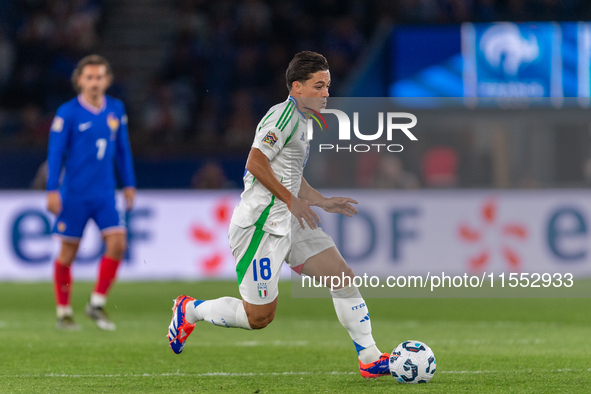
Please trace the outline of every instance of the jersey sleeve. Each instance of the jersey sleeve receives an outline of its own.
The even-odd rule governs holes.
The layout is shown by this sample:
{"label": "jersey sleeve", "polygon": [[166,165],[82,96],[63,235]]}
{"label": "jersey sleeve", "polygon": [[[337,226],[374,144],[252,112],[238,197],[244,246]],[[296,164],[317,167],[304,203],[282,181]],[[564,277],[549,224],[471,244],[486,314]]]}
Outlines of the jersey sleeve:
{"label": "jersey sleeve", "polygon": [[58,189],[59,185],[59,179],[63,161],[71,136],[73,123],[71,115],[66,106],[61,106],[56,113],[51,126],[48,147],[47,170],[47,178],[46,187],[47,191],[53,191]]}
{"label": "jersey sleeve", "polygon": [[117,133],[116,148],[116,159],[117,167],[123,183],[124,187],[135,187],[136,184],[133,166],[133,159],[130,145],[127,125],[128,121],[127,115],[123,104],[121,103],[121,109],[120,116],[121,118],[119,132]]}
{"label": "jersey sleeve", "polygon": [[288,101],[286,105],[279,106],[271,112],[266,114],[262,121],[258,124],[254,142],[252,147],[259,149],[269,160],[273,159],[286,144],[289,140],[294,125],[298,118],[297,110],[295,105],[292,101]]}

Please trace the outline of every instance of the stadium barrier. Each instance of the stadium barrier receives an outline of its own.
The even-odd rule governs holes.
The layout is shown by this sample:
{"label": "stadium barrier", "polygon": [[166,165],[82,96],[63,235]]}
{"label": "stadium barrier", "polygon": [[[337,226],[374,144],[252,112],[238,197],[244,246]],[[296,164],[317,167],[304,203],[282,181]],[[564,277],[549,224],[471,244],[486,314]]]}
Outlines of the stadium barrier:
{"label": "stadium barrier", "polygon": [[[359,214],[353,218],[319,212],[323,229],[331,235],[342,254],[357,273],[369,272],[373,275],[391,275],[424,274],[429,271],[453,274],[488,272],[570,272],[579,277],[591,277],[591,248],[589,222],[591,215],[591,190],[486,191],[385,191],[327,190],[324,195],[343,195],[359,200]],[[120,280],[190,280],[214,278],[235,278],[234,261],[228,245],[227,232],[233,209],[239,200],[239,191],[218,192],[198,191],[139,191],[135,207],[127,216],[129,231],[129,252],[119,274]],[[46,211],[44,192],[0,192],[0,281],[50,281],[52,274],[52,263],[59,244],[50,234],[54,218]],[[87,226],[73,274],[78,279],[94,279],[103,246],[98,229],[93,222]],[[288,276],[290,271],[284,267],[283,275]]]}

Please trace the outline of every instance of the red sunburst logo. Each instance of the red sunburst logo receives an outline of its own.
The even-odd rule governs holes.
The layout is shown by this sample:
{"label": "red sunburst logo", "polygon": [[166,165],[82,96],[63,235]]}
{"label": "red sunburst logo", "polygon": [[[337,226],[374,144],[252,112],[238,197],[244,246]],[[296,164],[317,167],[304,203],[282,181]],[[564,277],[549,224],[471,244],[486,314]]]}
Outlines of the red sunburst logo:
{"label": "red sunburst logo", "polygon": [[226,231],[216,231],[216,228],[207,227],[201,224],[193,224],[190,228],[190,236],[193,241],[203,247],[214,247],[215,249],[205,257],[197,261],[197,266],[205,275],[210,276],[216,275],[220,270],[224,262],[226,253],[218,246],[216,236],[221,233],[227,234],[227,229],[231,216],[231,205],[229,200],[225,199],[221,199],[217,203],[212,211],[210,211],[213,216],[215,227],[224,227]]}
{"label": "red sunburst logo", "polygon": [[516,271],[520,268],[522,259],[519,253],[510,245],[509,240],[514,239],[521,241],[526,241],[528,234],[526,227],[518,223],[498,223],[498,207],[496,201],[490,200],[483,205],[480,214],[480,223],[475,227],[465,223],[460,224],[459,229],[459,236],[461,240],[469,244],[476,244],[480,246],[478,251],[469,258],[469,269],[481,271],[485,268],[492,258],[491,245],[486,242],[487,235],[492,235],[499,240],[500,251],[502,258],[511,269]]}

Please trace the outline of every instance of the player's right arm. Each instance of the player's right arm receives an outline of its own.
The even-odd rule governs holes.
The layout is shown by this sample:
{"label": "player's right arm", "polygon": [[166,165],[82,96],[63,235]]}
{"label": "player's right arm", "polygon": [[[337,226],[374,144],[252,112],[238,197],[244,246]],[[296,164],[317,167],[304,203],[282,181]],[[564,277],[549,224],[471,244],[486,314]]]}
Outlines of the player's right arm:
{"label": "player's right arm", "polygon": [[315,219],[319,221],[317,214],[309,207],[317,204],[301,199],[294,195],[278,180],[271,167],[270,163],[285,146],[288,142],[298,118],[295,102],[289,100],[283,105],[274,107],[274,111],[265,116],[257,130],[253,144],[247,162],[246,169],[265,187],[278,199],[284,202],[303,228],[304,219],[313,230],[317,227]]}
{"label": "player's right arm", "polygon": [[57,215],[61,212],[62,206],[61,197],[59,191],[59,180],[64,154],[67,148],[70,136],[71,122],[67,121],[68,117],[66,111],[63,106],[58,109],[51,126],[48,147],[47,170],[47,181],[46,185],[47,195],[47,207],[49,211]]}
{"label": "player's right arm", "polygon": [[320,221],[319,216],[309,207],[317,204],[316,203],[301,199],[293,195],[276,177],[272,169],[267,156],[262,151],[253,146],[249,154],[246,165],[246,169],[266,188],[277,198],[284,202],[304,229],[303,220],[305,220],[309,227],[313,229],[317,227],[316,221]]}
{"label": "player's right arm", "polygon": [[339,213],[349,217],[357,214],[358,210],[350,204],[358,204],[357,200],[345,197],[333,197],[327,198],[310,186],[302,175],[300,190],[298,196],[299,197],[308,201],[312,200],[317,202],[317,206],[330,213]]}

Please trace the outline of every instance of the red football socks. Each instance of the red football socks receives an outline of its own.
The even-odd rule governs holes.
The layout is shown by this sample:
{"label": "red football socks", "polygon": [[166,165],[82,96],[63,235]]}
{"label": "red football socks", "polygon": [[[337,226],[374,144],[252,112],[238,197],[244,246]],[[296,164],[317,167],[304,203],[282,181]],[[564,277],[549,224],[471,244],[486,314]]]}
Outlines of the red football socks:
{"label": "red football socks", "polygon": [[54,264],[54,288],[56,304],[59,306],[70,306],[71,275],[70,265],[67,266],[62,264],[56,260]]}
{"label": "red football socks", "polygon": [[104,255],[100,263],[99,274],[94,290],[94,292],[106,296],[116,276],[120,261],[117,261]]}

